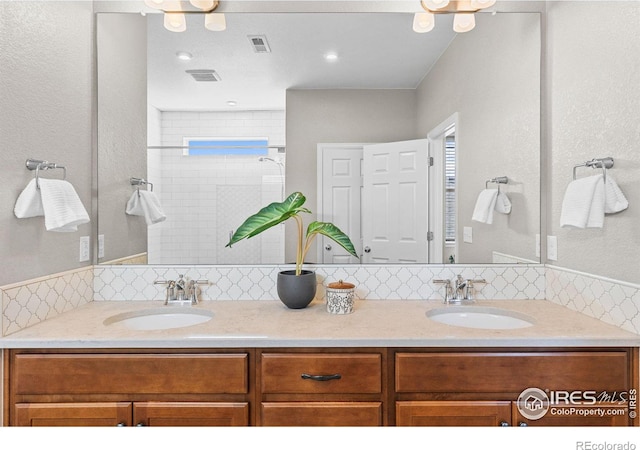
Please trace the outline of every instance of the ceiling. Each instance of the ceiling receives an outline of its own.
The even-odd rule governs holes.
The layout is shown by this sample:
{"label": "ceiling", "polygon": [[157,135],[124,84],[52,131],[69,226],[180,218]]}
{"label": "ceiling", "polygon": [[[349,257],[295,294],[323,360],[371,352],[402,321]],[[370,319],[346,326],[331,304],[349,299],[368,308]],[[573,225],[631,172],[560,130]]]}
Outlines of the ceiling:
{"label": "ceiling", "polygon": [[[205,30],[203,15],[187,15],[187,31],[178,34],[164,29],[161,14],[148,14],[148,99],[150,104],[163,111],[181,110],[190,111],[239,109],[244,110],[285,109],[285,90],[294,88],[315,89],[414,89],[456,35],[452,30],[450,16],[439,16],[434,30],[420,35],[412,30],[413,15],[405,13],[271,13],[234,14],[226,13],[227,30],[220,32]],[[215,82],[196,82],[185,70],[214,69],[222,80]],[[254,52],[247,35],[265,35],[272,53],[261,54]],[[185,51],[194,55],[190,61],[181,61],[176,56],[177,51]],[[338,60],[329,63],[323,56],[329,52],[337,52]],[[238,102],[234,109],[226,103],[231,100]]]}

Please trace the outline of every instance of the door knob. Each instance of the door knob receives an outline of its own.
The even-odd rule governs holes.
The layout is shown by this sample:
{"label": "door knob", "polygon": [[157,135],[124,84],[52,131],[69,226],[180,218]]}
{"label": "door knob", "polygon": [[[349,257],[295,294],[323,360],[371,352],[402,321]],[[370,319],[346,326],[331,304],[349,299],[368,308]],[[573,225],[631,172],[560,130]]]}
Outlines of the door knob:
{"label": "door knob", "polygon": [[364,248],[364,252],[366,253],[370,253],[371,252],[371,248],[367,246]]}
{"label": "door knob", "polygon": [[330,251],[332,250],[332,246],[330,244],[326,244],[328,245],[325,245],[325,250]]}

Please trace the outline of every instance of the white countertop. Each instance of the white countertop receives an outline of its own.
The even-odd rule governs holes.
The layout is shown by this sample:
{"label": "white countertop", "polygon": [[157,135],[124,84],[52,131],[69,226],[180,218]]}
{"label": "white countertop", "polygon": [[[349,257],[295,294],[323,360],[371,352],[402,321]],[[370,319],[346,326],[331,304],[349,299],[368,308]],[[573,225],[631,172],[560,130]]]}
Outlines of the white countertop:
{"label": "white countertop", "polygon": [[0,348],[235,348],[306,347],[625,347],[640,346],[640,336],[544,300],[480,300],[475,305],[481,307],[496,307],[528,315],[535,319],[535,325],[525,328],[506,330],[484,330],[440,324],[426,317],[427,310],[445,307],[439,300],[360,300],[355,303],[354,313],[347,315],[333,315],[326,312],[324,303],[316,301],[303,310],[288,310],[280,301],[207,301],[190,308],[205,309],[213,312],[213,319],[200,325],[165,330],[143,331],[129,330],[123,323],[103,324],[105,319],[119,313],[162,307],[162,301],[93,302],[0,339]]}

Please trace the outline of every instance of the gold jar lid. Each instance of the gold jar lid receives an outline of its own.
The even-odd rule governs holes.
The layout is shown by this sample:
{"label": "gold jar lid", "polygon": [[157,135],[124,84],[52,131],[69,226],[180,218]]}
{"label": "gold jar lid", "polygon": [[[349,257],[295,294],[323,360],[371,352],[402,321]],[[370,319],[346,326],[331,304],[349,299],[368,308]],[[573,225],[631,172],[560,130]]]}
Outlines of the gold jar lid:
{"label": "gold jar lid", "polygon": [[356,288],[355,287],[355,285],[350,283],[343,282],[343,280],[339,280],[338,282],[329,283],[327,287],[331,289],[346,289],[344,290]]}

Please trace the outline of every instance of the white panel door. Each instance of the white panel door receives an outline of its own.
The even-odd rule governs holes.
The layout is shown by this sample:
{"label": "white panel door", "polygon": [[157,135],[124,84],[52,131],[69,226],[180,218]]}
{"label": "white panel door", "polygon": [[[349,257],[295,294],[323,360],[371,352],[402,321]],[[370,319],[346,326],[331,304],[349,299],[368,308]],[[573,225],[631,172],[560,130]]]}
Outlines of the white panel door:
{"label": "white panel door", "polygon": [[[332,223],[342,230],[352,241],[357,253],[361,255],[361,214],[362,166],[363,144],[318,144],[318,151],[318,197],[318,220]],[[322,236],[318,236],[318,262],[332,264],[355,263],[359,261],[332,240]]]}
{"label": "white panel door", "polygon": [[428,263],[428,188],[429,184],[428,175],[428,139],[415,140],[371,145],[364,145],[362,225],[364,253],[362,263]]}

